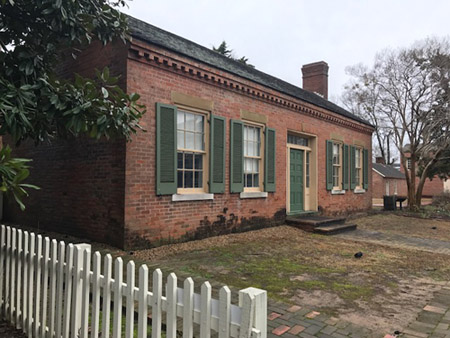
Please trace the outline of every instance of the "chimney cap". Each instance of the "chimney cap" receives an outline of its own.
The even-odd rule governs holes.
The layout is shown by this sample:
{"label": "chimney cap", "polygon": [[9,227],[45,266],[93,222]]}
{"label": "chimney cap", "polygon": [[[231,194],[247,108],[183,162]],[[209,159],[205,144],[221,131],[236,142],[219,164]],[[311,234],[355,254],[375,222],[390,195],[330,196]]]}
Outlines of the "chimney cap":
{"label": "chimney cap", "polygon": [[323,61],[316,61],[318,62],[307,63],[309,64],[305,64],[302,66],[302,70],[304,68],[309,68],[315,66],[326,66],[327,68],[329,67],[327,62]]}
{"label": "chimney cap", "polygon": [[318,94],[328,100],[328,73],[329,65],[324,61],[317,61],[319,62],[310,63],[302,66],[303,84],[303,89]]}

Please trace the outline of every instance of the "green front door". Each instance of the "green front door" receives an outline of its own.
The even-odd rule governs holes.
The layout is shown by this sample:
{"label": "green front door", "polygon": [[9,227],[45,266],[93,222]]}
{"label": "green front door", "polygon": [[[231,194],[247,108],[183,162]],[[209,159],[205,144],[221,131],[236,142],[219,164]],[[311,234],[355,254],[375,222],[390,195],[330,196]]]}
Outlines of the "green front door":
{"label": "green front door", "polygon": [[303,165],[304,151],[296,149],[290,149],[290,213],[296,213],[304,211],[304,205],[303,198],[304,194],[303,192],[304,184],[303,169]]}

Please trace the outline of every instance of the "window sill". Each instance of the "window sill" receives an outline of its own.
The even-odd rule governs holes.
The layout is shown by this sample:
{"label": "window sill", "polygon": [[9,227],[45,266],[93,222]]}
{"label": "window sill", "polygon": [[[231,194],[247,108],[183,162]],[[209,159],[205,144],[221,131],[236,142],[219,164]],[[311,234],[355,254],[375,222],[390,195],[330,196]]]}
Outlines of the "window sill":
{"label": "window sill", "polygon": [[190,201],[209,200],[213,200],[214,198],[214,194],[206,193],[197,193],[193,194],[173,194],[172,196],[172,200],[173,202],[184,201]]}
{"label": "window sill", "polygon": [[242,192],[240,193],[240,197],[241,199],[254,198],[266,198],[268,197],[268,193],[266,192]]}
{"label": "window sill", "polygon": [[355,195],[356,194],[361,194],[366,192],[366,191],[365,189],[357,188],[354,190]]}
{"label": "window sill", "polygon": [[345,190],[331,190],[331,194],[334,195],[341,195],[345,194]]}

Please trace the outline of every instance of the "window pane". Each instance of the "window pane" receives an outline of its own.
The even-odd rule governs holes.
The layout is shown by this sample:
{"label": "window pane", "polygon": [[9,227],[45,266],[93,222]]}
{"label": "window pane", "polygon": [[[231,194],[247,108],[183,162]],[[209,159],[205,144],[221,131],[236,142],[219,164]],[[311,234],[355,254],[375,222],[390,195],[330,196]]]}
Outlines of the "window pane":
{"label": "window pane", "polygon": [[195,131],[198,132],[203,133],[203,123],[204,117],[200,115],[195,115]]}
{"label": "window pane", "polygon": [[184,188],[193,188],[193,171],[185,171],[184,174]]}
{"label": "window pane", "polygon": [[252,174],[246,174],[246,187],[253,187]]}
{"label": "window pane", "polygon": [[194,133],[188,132],[186,132],[186,136],[185,134],[186,140],[185,149],[190,149],[194,150]]}
{"label": "window pane", "polygon": [[177,134],[177,145],[178,149],[183,149],[185,148],[184,141],[184,132],[182,131],[178,131]]}
{"label": "window pane", "polygon": [[193,132],[195,129],[195,116],[194,114],[186,113],[186,127],[185,129]]}
{"label": "window pane", "polygon": [[248,158],[245,158],[244,161],[244,170],[246,173],[251,172],[252,172],[252,160]]}
{"label": "window pane", "polygon": [[183,169],[183,153],[179,152],[178,154],[177,163],[177,168],[179,169]]}
{"label": "window pane", "polygon": [[183,188],[183,171],[179,170],[178,169],[177,176],[177,187],[179,188]]}
{"label": "window pane", "polygon": [[255,156],[254,149],[254,143],[250,141],[249,140],[247,147],[247,156]]}
{"label": "window pane", "polygon": [[252,186],[256,187],[259,187],[259,174],[254,174],[253,177],[253,183],[254,185]]}
{"label": "window pane", "polygon": [[201,188],[202,186],[202,171],[195,171],[194,174],[195,182],[194,187],[197,188]]}
{"label": "window pane", "polygon": [[248,140],[250,141],[253,140],[253,131],[251,127],[248,126],[244,127],[248,130],[247,139]]}
{"label": "window pane", "polygon": [[307,138],[295,135],[289,134],[288,135],[287,142],[291,144],[294,144],[304,146],[308,146],[309,142],[309,141]]}
{"label": "window pane", "polygon": [[178,110],[177,117],[177,128],[180,129],[184,129],[184,113],[179,111]]}
{"label": "window pane", "polygon": [[193,169],[193,154],[189,153],[185,153],[184,155],[185,159],[185,169]]}
{"label": "window pane", "polygon": [[260,156],[260,144],[261,143],[257,142],[255,143],[254,144],[254,150],[255,156]]}
{"label": "window pane", "polygon": [[195,147],[192,149],[199,150],[204,150],[203,138],[203,134],[197,133],[195,134],[194,135],[195,143]]}
{"label": "window pane", "polygon": [[253,162],[253,172],[259,173],[259,162],[261,162],[257,159],[254,159]]}
{"label": "window pane", "polygon": [[248,126],[244,126],[244,137],[246,140],[250,140],[251,138],[252,132],[250,127]]}
{"label": "window pane", "polygon": [[203,155],[197,155],[199,154],[195,155],[195,169],[203,169],[202,160],[203,162]]}

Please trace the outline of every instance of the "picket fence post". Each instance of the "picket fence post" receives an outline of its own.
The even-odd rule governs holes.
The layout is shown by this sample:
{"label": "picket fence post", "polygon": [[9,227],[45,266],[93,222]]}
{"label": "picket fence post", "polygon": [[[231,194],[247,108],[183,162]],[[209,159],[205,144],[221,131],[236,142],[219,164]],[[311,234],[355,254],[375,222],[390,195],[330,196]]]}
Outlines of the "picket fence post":
{"label": "picket fence post", "polygon": [[243,289],[239,291],[239,306],[243,306],[244,300],[244,295],[249,294],[247,295],[254,296],[253,327],[257,329],[261,332],[261,338],[267,338],[267,291],[252,287],[248,287],[250,288]]}
{"label": "picket fence post", "polygon": [[81,331],[82,304],[82,290],[83,286],[82,271],[84,264],[84,251],[91,251],[91,245],[82,243],[74,245],[74,265],[73,270],[72,293],[72,307],[71,336],[74,338],[79,338]]}

